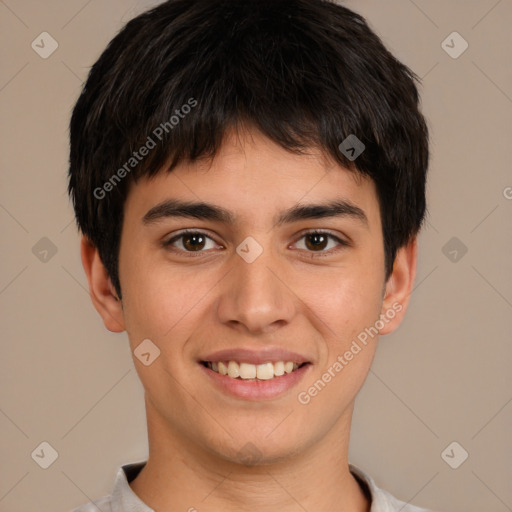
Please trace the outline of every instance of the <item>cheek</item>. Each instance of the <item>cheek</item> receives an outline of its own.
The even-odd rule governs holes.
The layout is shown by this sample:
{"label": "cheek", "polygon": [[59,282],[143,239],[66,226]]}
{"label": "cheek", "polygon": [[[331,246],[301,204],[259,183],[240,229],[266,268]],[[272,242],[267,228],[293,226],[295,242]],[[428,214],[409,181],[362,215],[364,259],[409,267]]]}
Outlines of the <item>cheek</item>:
{"label": "cheek", "polygon": [[175,287],[168,277],[164,280],[159,269],[143,264],[145,258],[137,258],[137,254],[120,259],[120,277],[123,294],[123,307],[125,318],[126,329],[132,343],[136,344],[139,338],[159,339],[172,325],[174,316],[178,315],[183,304],[176,300],[176,293],[171,292]]}
{"label": "cheek", "polygon": [[199,276],[197,271],[192,272],[183,270],[161,263],[148,266],[148,271],[134,260],[126,265],[125,282],[123,297],[126,329],[133,345],[137,344],[141,339],[149,338],[157,344],[162,352],[173,353],[183,350],[187,340],[196,328],[211,299],[209,293],[214,289],[219,277],[213,274]]}
{"label": "cheek", "polygon": [[325,377],[326,382],[332,382],[319,401],[331,400],[342,405],[341,411],[357,393],[364,381],[371,365],[375,353],[377,338],[373,329],[379,318],[382,301],[382,285],[384,278],[384,271],[373,262],[367,265],[353,266],[323,279],[323,286],[309,289],[308,305],[314,313],[311,320],[322,337],[319,374]]}
{"label": "cheek", "polygon": [[339,342],[355,334],[362,329],[375,322],[379,317],[382,301],[382,285],[384,277],[384,273],[377,270],[359,269],[351,267],[337,272],[333,271],[319,279],[315,279],[315,286],[308,286],[304,288],[304,295],[307,299],[307,304],[315,314],[324,321],[325,325],[321,332],[326,332],[328,339],[335,338]]}
{"label": "cheek", "polygon": [[164,336],[181,317],[186,314],[187,300],[183,293],[176,290],[177,282],[169,279],[161,280],[156,273],[135,273],[126,289],[126,299],[125,316],[127,320],[126,324],[131,328],[132,332],[148,337],[158,339]]}
{"label": "cheek", "polygon": [[365,380],[375,355],[377,336],[368,334],[379,318],[381,303],[381,274],[371,275],[366,271],[366,278],[355,272],[343,279],[340,274],[336,287],[332,284],[336,280],[330,279],[330,286],[327,291],[310,295],[309,304],[316,317],[322,320],[316,320],[315,326],[322,336],[323,340],[318,369],[313,379],[304,385],[298,398],[299,403],[308,405],[308,414],[323,416],[325,425],[333,425],[354,399]]}

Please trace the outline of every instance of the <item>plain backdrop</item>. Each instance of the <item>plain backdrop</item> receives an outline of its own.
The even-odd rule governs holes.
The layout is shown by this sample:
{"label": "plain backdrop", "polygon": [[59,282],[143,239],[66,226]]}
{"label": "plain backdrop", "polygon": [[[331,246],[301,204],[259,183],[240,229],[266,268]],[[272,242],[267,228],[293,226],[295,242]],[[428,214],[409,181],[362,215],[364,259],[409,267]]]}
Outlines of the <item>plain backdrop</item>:
{"label": "plain backdrop", "polygon": [[[349,460],[369,472],[381,486],[404,500],[437,510],[455,512],[512,511],[511,465],[512,389],[511,375],[512,261],[512,177],[510,152],[512,140],[511,0],[352,0],[343,3],[363,15],[393,53],[422,78],[422,107],[431,131],[431,161],[428,186],[429,217],[421,236],[418,275],[406,320],[396,332],[380,339],[374,366],[357,400]],[[126,334],[109,334],[91,303],[79,255],[79,241],[66,191],[69,116],[91,65],[124,23],[156,2],[128,0],[0,0],[0,48],[1,164],[0,223],[2,246],[0,276],[2,352],[0,360],[0,511],[5,512],[64,512],[110,492],[118,466],[146,458],[147,446],[143,393],[132,361]],[[40,468],[40,452],[58,457],[47,469]],[[45,51],[56,50],[46,58],[41,57],[41,37],[46,38]]]}

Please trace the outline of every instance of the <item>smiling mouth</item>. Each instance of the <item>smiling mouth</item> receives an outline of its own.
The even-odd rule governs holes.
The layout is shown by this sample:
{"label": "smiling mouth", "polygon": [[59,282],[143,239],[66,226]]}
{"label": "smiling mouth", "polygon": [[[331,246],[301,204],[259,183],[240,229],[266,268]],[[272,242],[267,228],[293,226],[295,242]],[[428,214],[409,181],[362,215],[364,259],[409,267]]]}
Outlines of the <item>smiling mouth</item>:
{"label": "smiling mouth", "polygon": [[221,361],[217,362],[201,361],[200,363],[207,368],[222,375],[235,380],[256,381],[261,381],[277,379],[288,374],[292,373],[303,366],[311,364],[307,362],[301,364],[291,361],[279,361],[274,363],[268,362],[256,365],[244,362],[230,361]]}

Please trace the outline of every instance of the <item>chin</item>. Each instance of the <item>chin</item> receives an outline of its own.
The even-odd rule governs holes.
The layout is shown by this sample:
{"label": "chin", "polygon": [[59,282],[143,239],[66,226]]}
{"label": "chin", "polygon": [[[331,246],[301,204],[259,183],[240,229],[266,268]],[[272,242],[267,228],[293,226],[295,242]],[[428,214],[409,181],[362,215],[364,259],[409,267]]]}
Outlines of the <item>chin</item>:
{"label": "chin", "polygon": [[268,439],[258,440],[256,439],[241,441],[234,446],[227,447],[223,450],[214,449],[213,453],[217,456],[229,462],[249,467],[264,466],[276,464],[283,462],[298,454],[301,450],[296,444],[288,445],[291,441],[289,436],[282,442],[276,445],[277,438],[273,442]]}

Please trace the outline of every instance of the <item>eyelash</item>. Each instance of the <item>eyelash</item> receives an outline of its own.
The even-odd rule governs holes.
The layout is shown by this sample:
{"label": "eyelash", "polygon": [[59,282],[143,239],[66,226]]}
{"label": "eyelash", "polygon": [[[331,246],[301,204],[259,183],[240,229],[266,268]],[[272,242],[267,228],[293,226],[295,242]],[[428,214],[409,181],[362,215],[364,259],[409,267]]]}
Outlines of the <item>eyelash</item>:
{"label": "eyelash", "polygon": [[[185,230],[168,240],[163,241],[162,244],[164,248],[169,249],[173,252],[186,255],[186,257],[195,257],[199,256],[205,252],[204,250],[196,251],[186,251],[174,248],[172,244],[176,241],[183,238],[186,235],[195,234],[201,235],[215,242],[209,235],[201,231],[189,229],[191,230]],[[326,251],[306,251],[311,253],[312,257],[320,257],[329,256],[341,250],[341,247],[346,247],[351,246],[347,241],[343,240],[327,231],[321,230],[312,230],[302,234],[298,240],[298,241],[309,235],[323,235],[339,243],[340,247]]]}

